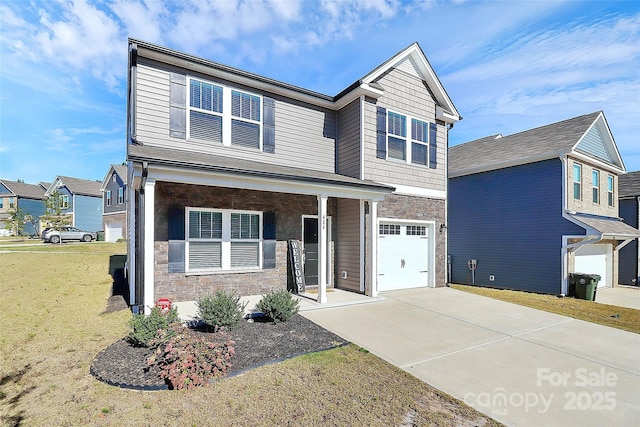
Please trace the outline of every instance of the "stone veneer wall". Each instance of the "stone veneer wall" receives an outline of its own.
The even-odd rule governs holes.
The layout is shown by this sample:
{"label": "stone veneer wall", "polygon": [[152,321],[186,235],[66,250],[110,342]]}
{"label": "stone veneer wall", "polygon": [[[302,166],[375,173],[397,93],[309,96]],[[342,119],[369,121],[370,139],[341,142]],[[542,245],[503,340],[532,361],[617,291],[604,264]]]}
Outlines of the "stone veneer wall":
{"label": "stone veneer wall", "polygon": [[[157,182],[155,198],[155,298],[168,298],[174,301],[194,300],[219,290],[232,290],[241,295],[250,295],[266,293],[273,289],[286,289],[288,277],[287,239],[301,239],[302,225],[302,215],[317,215],[317,198],[313,196],[264,192],[259,191],[161,182]],[[212,274],[168,273],[168,213],[171,208],[195,207],[228,209],[251,210],[276,213],[276,268],[244,273],[227,273],[223,272]],[[328,202],[328,215],[336,217],[336,200],[330,198]]]}
{"label": "stone veneer wall", "polygon": [[[432,221],[436,222],[434,237],[435,237],[435,287],[442,287],[446,285],[446,262],[447,258],[446,249],[446,233],[439,233],[439,225],[445,222],[445,201],[440,199],[435,199],[424,197],[390,194],[385,197],[384,201],[378,203],[377,214],[378,218],[390,218],[411,220]],[[370,266],[366,266],[365,290],[368,295],[371,287],[370,281],[371,273]],[[370,216],[367,213],[365,226],[366,230],[364,235],[369,236]],[[370,250],[370,245],[368,241],[365,246],[368,253]]]}

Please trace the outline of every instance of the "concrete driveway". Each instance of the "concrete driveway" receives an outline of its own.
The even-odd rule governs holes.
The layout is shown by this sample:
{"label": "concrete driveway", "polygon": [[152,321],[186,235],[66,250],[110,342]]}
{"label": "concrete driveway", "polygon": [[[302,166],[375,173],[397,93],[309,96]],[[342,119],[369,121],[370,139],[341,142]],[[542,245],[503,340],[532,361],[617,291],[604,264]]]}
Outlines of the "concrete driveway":
{"label": "concrete driveway", "polygon": [[640,335],[573,319],[447,288],[423,289],[383,293],[385,301],[301,312],[302,315],[412,374],[435,387],[465,402],[497,420],[511,426],[637,426],[640,419]]}

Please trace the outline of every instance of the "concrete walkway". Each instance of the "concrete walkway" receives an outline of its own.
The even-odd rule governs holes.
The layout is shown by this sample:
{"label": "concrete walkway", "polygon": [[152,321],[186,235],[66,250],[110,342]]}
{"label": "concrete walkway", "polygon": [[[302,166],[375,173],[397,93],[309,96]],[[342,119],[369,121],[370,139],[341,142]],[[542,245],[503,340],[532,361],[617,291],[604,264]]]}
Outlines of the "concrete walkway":
{"label": "concrete walkway", "polygon": [[614,288],[602,288],[597,290],[595,300],[599,303],[636,309],[640,310],[640,287],[624,286],[618,286]]}
{"label": "concrete walkway", "polygon": [[637,426],[640,418],[640,335],[622,331],[447,288],[400,291],[382,294],[385,300],[374,303],[305,311],[302,315],[412,374],[435,387],[467,403],[497,420],[511,426]]}

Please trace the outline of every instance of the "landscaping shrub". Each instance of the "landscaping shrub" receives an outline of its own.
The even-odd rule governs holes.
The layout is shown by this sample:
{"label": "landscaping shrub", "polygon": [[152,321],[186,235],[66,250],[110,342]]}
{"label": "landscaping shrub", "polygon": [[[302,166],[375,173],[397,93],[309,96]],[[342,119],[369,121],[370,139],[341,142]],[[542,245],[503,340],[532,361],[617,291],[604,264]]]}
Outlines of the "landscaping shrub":
{"label": "landscaping shrub", "polygon": [[219,290],[212,296],[208,296],[201,298],[197,301],[198,313],[198,317],[209,327],[215,330],[221,327],[234,327],[243,317],[246,304],[239,304],[240,297],[233,293]]}
{"label": "landscaping shrub", "polygon": [[129,323],[131,330],[127,338],[130,343],[135,346],[144,347],[156,346],[162,343],[157,341],[160,336],[164,336],[167,334],[160,334],[160,331],[175,330],[169,327],[180,322],[176,308],[172,308],[164,314],[159,307],[154,307],[148,316],[142,313],[133,315]]}
{"label": "landscaping shrub", "polygon": [[257,309],[276,323],[288,320],[299,311],[299,301],[293,297],[289,291],[283,289],[276,291],[272,291],[268,294],[263,296],[256,306]]}
{"label": "landscaping shrub", "polygon": [[[215,338],[209,341],[205,336],[196,336],[192,333],[183,331],[176,330],[174,335],[166,341],[165,345],[157,348],[155,354],[148,359],[148,366],[157,365],[160,369],[160,376],[171,385],[172,389],[192,388],[199,386],[207,385],[211,379],[224,376],[231,366],[230,361],[235,354],[234,343],[224,332],[218,332],[214,334],[205,334]],[[162,334],[166,334],[170,331],[166,330]]]}

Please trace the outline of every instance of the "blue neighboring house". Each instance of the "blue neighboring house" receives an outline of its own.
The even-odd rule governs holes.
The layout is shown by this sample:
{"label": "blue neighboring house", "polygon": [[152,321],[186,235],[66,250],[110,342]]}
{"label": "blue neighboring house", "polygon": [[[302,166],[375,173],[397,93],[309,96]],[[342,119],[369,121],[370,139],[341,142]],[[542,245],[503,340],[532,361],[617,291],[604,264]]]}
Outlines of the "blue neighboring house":
{"label": "blue neighboring house", "polygon": [[39,234],[39,217],[45,213],[45,191],[41,186],[6,180],[0,180],[0,228],[7,228],[5,220],[9,218],[9,213],[14,209],[20,209],[25,216],[29,216],[36,221],[25,223],[23,233],[27,235]]}
{"label": "blue neighboring house", "polygon": [[618,249],[640,236],[638,230],[622,222],[619,216],[618,191],[618,175],[625,173],[625,168],[603,112],[599,111],[507,136],[495,135],[449,148],[449,196],[448,223],[451,282],[555,294],[567,294],[569,274],[577,272],[602,275],[599,286],[615,286],[618,282]]}
{"label": "blue neighboring house", "polygon": [[101,189],[102,185],[102,181],[94,181],[62,176],[57,176],[44,195],[49,196],[57,190],[61,198],[64,213],[70,216],[70,225],[86,231],[96,232],[102,229],[102,194]]}
{"label": "blue neighboring house", "polygon": [[[640,229],[640,171],[636,171],[619,176],[619,197],[620,215],[623,219],[625,223],[637,229]],[[638,286],[640,277],[640,238],[621,248],[619,254],[619,284]]]}

